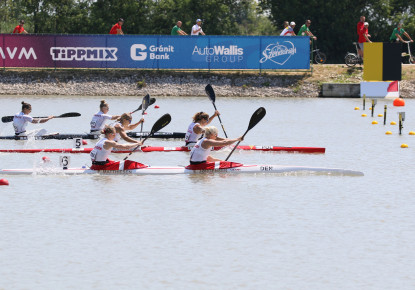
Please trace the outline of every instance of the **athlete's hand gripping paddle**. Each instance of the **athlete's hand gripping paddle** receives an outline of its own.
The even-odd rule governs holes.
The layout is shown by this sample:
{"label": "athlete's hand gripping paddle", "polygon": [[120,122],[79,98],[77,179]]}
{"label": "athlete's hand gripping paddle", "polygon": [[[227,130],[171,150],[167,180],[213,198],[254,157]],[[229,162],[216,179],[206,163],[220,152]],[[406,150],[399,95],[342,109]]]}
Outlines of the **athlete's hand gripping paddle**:
{"label": "athlete's hand gripping paddle", "polygon": [[[254,127],[262,120],[266,113],[266,112],[265,108],[261,107],[255,111],[251,117],[248,127],[248,128],[244,134],[243,133],[242,140],[248,132],[250,130]],[[226,161],[228,160],[241,141],[238,141],[238,142],[232,150],[228,156],[225,160]]]}
{"label": "athlete's hand gripping paddle", "polygon": [[141,143],[141,145],[139,145],[132,150],[124,159],[125,160],[127,160],[131,154],[135,151],[149,138],[155,133],[157,132],[166,126],[171,122],[171,118],[170,114],[165,114],[155,122],[153,126],[149,135],[145,138],[143,140]]}
{"label": "athlete's hand gripping paddle", "polygon": [[[205,91],[209,98],[211,100],[214,107],[217,112],[217,109],[215,103],[215,93],[212,86],[209,84],[205,87]],[[225,137],[228,138],[227,134],[222,123],[220,116],[218,114],[218,118],[222,127]]]}

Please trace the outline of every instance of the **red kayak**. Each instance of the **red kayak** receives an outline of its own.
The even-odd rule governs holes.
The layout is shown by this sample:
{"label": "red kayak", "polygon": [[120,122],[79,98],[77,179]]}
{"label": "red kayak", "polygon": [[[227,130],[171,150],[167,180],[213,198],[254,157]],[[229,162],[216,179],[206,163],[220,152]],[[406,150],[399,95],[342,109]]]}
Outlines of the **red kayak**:
{"label": "red kayak", "polygon": [[[243,145],[236,148],[240,150],[253,151],[265,151],[284,152],[307,153],[325,153],[325,148],[319,147],[294,147],[272,146],[255,146]],[[49,153],[90,153],[93,148],[54,148],[52,149],[0,149],[0,152],[5,153],[38,153],[42,152]],[[138,151],[145,152],[169,152],[173,151],[186,152],[190,152],[191,149],[185,146],[179,147],[162,147],[144,146]],[[130,153],[132,150],[114,150],[113,153]],[[215,147],[214,150],[226,150],[226,148]]]}

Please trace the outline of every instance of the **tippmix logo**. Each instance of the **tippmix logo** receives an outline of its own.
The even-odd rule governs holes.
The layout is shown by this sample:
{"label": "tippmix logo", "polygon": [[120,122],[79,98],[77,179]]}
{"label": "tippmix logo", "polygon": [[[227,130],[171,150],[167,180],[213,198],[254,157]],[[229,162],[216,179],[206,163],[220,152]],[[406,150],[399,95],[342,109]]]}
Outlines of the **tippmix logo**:
{"label": "tippmix logo", "polygon": [[79,61],[117,61],[117,54],[118,48],[114,47],[54,47],[50,47],[50,53],[53,60],[58,61],[70,61],[74,60]]}

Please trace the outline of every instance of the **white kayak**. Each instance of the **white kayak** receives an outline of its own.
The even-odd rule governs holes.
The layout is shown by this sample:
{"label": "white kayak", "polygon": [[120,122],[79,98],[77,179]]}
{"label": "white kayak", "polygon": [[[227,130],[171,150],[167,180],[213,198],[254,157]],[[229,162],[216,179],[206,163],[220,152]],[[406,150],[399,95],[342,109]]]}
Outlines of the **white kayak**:
{"label": "white kayak", "polygon": [[313,167],[301,166],[271,165],[246,165],[240,164],[235,167],[221,168],[221,163],[217,162],[210,169],[189,169],[189,166],[185,167],[179,166],[174,167],[170,166],[151,166],[143,168],[126,170],[92,170],[86,167],[78,168],[69,168],[67,169],[47,167],[40,166],[39,168],[27,169],[6,169],[0,170],[0,174],[15,175],[74,175],[91,174],[114,175],[158,175],[181,174],[196,174],[213,172],[218,173],[268,173],[291,174],[303,173],[304,174],[345,175],[350,176],[364,176],[363,172],[351,170],[336,168]]}

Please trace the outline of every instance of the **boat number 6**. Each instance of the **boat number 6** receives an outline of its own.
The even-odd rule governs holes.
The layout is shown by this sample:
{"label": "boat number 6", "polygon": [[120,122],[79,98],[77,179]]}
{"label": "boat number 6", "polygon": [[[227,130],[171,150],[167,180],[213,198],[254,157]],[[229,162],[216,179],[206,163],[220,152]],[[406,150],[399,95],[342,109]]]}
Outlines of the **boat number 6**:
{"label": "boat number 6", "polygon": [[69,167],[70,163],[70,156],[61,156],[60,159],[60,165],[63,169],[67,169]]}

